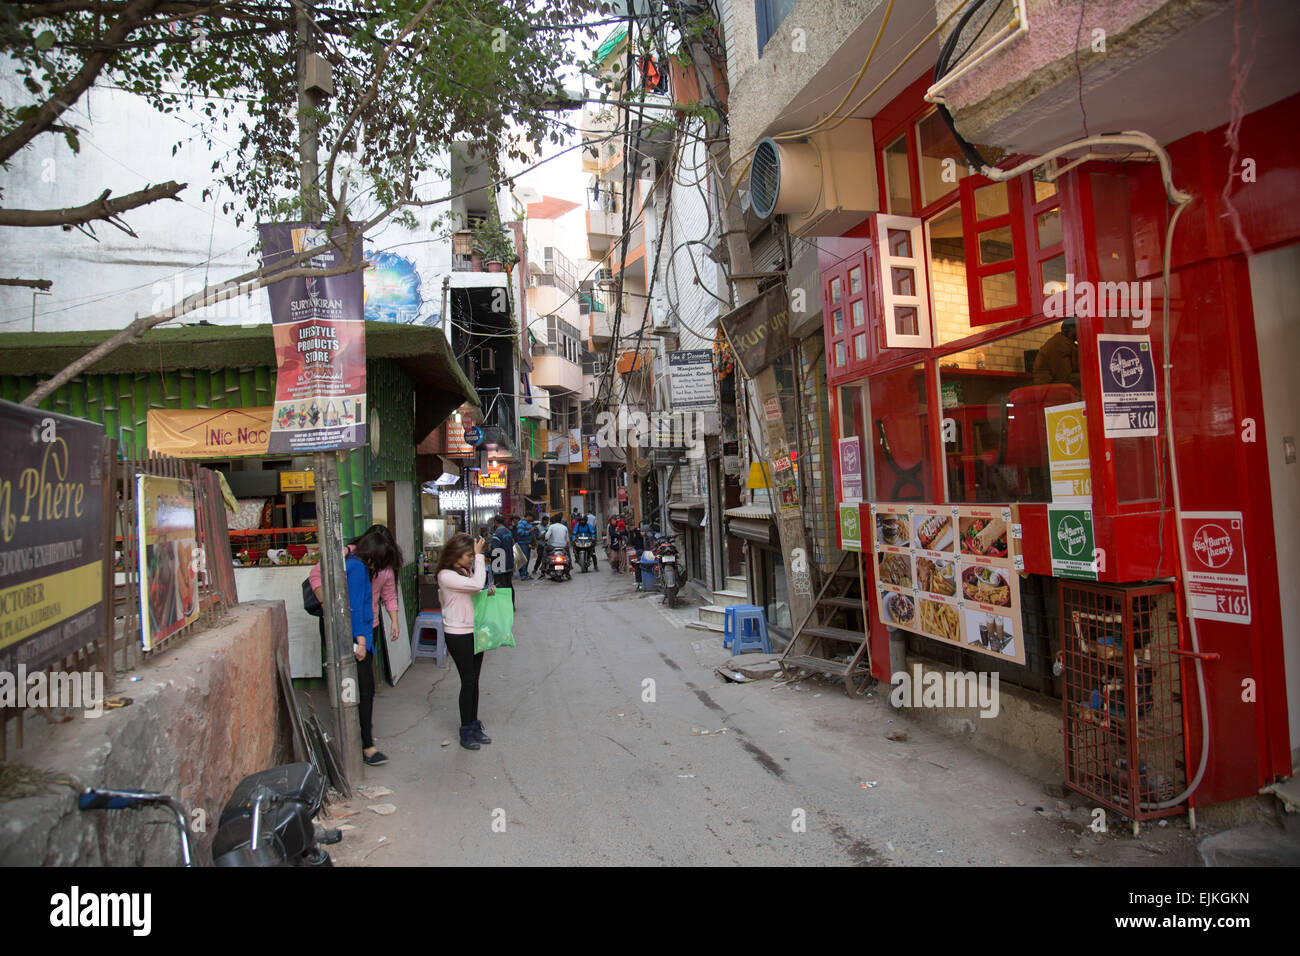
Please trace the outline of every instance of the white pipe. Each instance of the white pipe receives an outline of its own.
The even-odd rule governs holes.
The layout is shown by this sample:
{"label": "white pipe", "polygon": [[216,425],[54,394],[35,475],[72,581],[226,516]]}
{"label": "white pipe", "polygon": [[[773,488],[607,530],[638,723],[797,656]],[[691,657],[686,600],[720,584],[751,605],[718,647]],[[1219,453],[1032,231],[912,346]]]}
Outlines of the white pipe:
{"label": "white pipe", "polygon": [[1009,42],[1028,32],[1027,13],[1024,0],[1015,0],[1014,7],[1016,14],[1016,19],[1002,27],[991,37],[959,68],[946,74],[928,89],[923,98],[928,103],[944,103],[942,91]]}

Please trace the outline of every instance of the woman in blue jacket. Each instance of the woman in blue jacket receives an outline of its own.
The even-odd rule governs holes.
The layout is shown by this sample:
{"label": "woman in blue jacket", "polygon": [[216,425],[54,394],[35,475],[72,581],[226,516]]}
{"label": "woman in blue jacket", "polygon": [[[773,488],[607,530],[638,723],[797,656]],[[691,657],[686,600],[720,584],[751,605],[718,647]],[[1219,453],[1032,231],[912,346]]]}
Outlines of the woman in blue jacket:
{"label": "woman in blue jacket", "polygon": [[360,725],[364,760],[369,766],[384,764],[389,759],[375,747],[372,735],[372,718],[375,687],[371,655],[375,653],[372,590],[372,578],[379,570],[390,565],[394,559],[386,539],[380,535],[368,533],[356,542],[355,550],[346,557],[345,570],[351,616],[350,631],[357,668]]}

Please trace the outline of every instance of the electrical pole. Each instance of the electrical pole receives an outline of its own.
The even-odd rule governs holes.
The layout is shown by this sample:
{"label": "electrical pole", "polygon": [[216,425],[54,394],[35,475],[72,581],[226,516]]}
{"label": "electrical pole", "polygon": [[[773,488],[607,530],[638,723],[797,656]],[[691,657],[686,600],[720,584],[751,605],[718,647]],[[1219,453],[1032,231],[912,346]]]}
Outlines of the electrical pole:
{"label": "electrical pole", "polygon": [[[327,647],[327,679],[343,769],[350,785],[361,782],[363,769],[358,710],[359,688],[344,563],[338,470],[338,451],[321,451],[313,455],[323,595],[322,608]],[[300,171],[300,194],[305,221],[318,222],[322,216],[318,183],[318,148],[315,112],[324,100],[325,91],[308,83],[308,70],[315,55],[310,14],[310,0],[294,2],[298,52],[297,62]],[[371,667],[369,658],[359,666]]]}

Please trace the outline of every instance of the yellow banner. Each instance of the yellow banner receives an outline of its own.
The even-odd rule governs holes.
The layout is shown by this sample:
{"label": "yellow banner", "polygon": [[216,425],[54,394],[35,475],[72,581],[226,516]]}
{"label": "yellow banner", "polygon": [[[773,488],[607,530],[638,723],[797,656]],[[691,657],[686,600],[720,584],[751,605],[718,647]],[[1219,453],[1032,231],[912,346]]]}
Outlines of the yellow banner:
{"label": "yellow banner", "polygon": [[148,449],[180,458],[212,458],[266,455],[272,419],[273,408],[264,407],[198,410],[149,409],[147,420]]}
{"label": "yellow banner", "polygon": [[74,616],[100,602],[102,598],[102,561],[95,561],[83,566],[17,585],[0,591],[0,648],[6,647]]}
{"label": "yellow banner", "polygon": [[308,471],[301,472],[280,472],[280,492],[301,492],[314,490],[314,472]]}

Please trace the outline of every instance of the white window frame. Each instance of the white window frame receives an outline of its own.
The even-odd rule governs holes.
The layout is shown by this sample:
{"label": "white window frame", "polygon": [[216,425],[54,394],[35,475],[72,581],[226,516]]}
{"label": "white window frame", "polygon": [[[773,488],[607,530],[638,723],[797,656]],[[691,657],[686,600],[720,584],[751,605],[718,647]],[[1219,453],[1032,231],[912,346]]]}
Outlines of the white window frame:
{"label": "white window frame", "polygon": [[[917,218],[882,214],[875,216],[877,235],[878,286],[880,290],[886,348],[933,348],[929,295],[928,262],[923,221]],[[893,292],[891,269],[895,266],[911,268],[916,278],[916,294],[911,296],[898,295]],[[914,335],[900,334],[895,329],[894,306],[911,307],[916,309],[919,331]],[[888,233],[890,229],[909,231],[913,256],[900,257],[889,254]]]}

